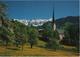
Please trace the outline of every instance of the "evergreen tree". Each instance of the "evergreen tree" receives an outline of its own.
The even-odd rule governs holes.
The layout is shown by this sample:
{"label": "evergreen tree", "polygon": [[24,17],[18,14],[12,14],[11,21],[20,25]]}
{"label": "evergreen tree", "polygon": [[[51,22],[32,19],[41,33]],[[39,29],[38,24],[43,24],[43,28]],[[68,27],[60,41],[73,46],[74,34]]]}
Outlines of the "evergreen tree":
{"label": "evergreen tree", "polygon": [[47,23],[43,25],[44,33],[43,31],[43,36],[46,36],[49,40],[47,42],[46,47],[49,48],[56,50],[59,46],[59,34],[56,29],[55,31],[54,31],[51,23]]}

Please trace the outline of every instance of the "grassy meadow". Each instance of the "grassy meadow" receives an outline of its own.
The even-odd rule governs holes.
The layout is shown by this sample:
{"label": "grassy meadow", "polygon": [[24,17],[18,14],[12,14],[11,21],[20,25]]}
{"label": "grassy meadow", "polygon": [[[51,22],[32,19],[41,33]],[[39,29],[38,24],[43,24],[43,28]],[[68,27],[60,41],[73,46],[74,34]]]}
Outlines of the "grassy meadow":
{"label": "grassy meadow", "polygon": [[45,45],[45,42],[41,41],[37,42],[40,43],[38,45],[33,47],[34,48],[30,48],[30,45],[28,44],[24,45],[23,50],[21,49],[23,48],[18,48],[14,46],[7,46],[7,48],[3,46],[0,46],[0,56],[78,56],[78,54],[76,52],[75,47],[69,46],[62,46],[65,47],[59,50],[54,51],[56,50],[45,49],[43,46]]}

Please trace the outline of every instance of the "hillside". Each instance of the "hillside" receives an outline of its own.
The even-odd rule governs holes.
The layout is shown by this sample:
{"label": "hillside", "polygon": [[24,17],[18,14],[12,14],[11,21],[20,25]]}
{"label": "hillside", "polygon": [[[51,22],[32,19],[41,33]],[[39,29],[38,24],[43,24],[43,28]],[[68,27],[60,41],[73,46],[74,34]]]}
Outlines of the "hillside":
{"label": "hillside", "polygon": [[60,18],[56,20],[57,28],[61,28],[64,24],[64,23],[69,22],[75,24],[77,26],[79,26],[79,16],[69,16],[61,18]]}

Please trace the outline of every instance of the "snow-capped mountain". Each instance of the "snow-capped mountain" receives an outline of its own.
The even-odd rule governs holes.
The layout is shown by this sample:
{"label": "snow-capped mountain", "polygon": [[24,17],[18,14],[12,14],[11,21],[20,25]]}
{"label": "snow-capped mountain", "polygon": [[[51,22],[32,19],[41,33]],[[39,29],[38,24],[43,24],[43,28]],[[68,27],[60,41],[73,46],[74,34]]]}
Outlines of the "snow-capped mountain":
{"label": "snow-capped mountain", "polygon": [[34,26],[40,26],[44,24],[45,22],[52,21],[52,18],[48,19],[34,19],[30,20],[24,19],[14,19],[15,22],[15,20],[20,22],[26,25],[32,24]]}

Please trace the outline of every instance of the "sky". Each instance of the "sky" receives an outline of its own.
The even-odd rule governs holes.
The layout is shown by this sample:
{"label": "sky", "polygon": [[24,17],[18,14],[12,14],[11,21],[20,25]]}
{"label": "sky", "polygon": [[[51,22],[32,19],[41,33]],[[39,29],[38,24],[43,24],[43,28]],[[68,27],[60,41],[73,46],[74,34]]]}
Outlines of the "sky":
{"label": "sky", "polygon": [[14,1],[5,0],[7,1],[3,1],[7,4],[8,10],[7,8],[7,13],[10,18],[17,19],[25,19],[23,18],[28,19],[41,19],[39,18],[43,19],[47,19],[52,18],[53,10],[54,7],[54,13],[55,19],[56,19],[68,16],[78,16],[79,14],[79,1],[77,0],[65,0],[67,1],[63,0],[54,0],[52,1],[48,0],[38,1],[34,0],[36,1],[29,0],[31,1],[26,0],[28,1],[22,0],[24,1],[20,0],[22,1],[18,0],[19,1],[12,0]]}

